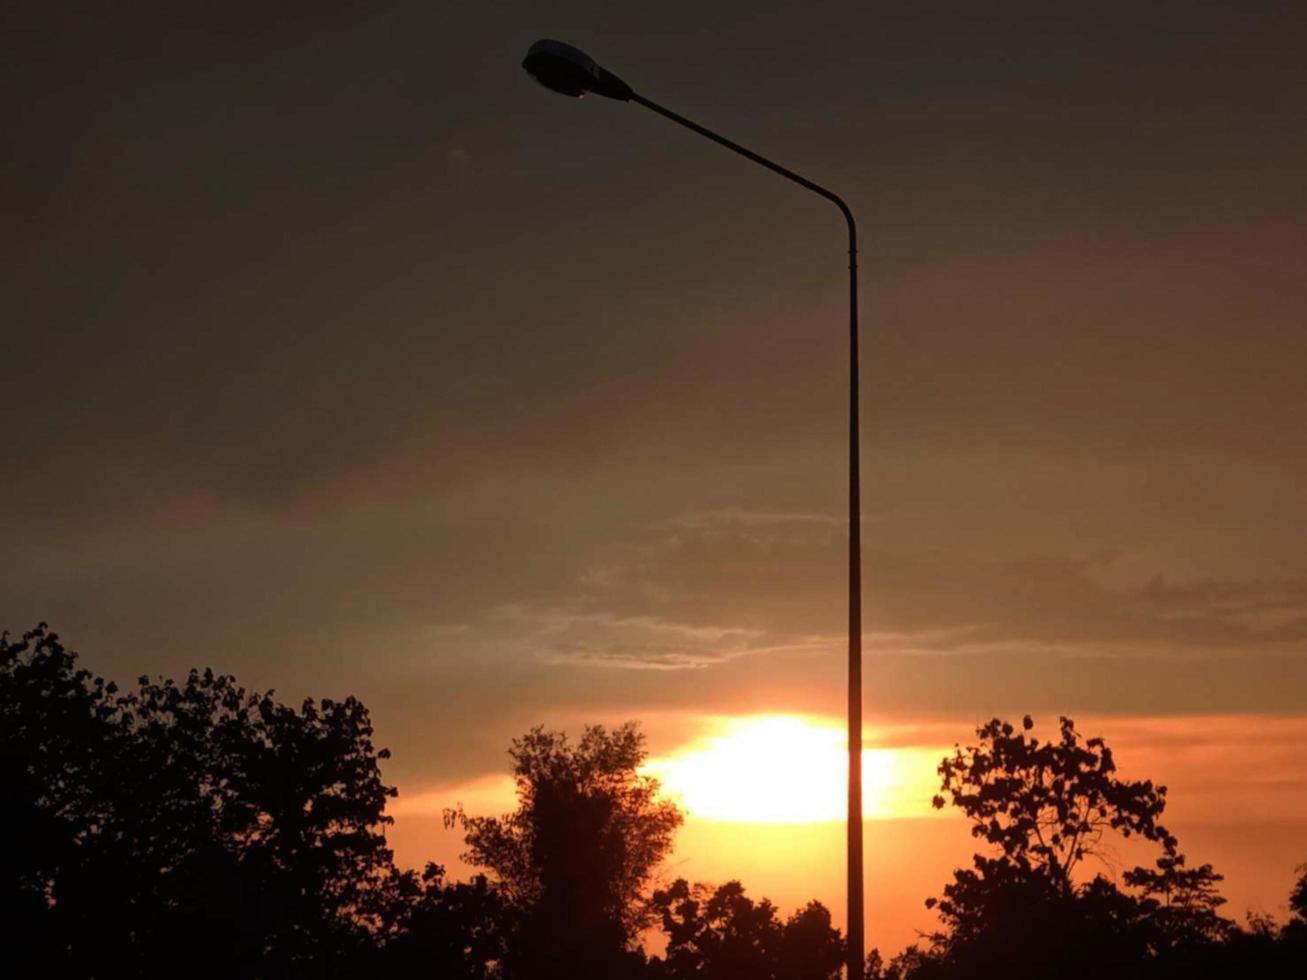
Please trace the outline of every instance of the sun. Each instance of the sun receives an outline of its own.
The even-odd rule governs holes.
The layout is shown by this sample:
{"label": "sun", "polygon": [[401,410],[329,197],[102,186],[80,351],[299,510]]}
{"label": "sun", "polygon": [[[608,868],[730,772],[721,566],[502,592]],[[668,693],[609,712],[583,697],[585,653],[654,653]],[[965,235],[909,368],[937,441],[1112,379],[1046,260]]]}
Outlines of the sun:
{"label": "sun", "polygon": [[[768,715],[713,720],[712,733],[674,754],[650,760],[644,770],[662,781],[665,794],[679,803],[691,816],[718,821],[762,823],[808,823],[846,819],[847,744],[842,727],[828,719],[794,715]],[[929,797],[929,788],[923,788],[920,760],[912,750],[874,749],[863,750],[864,818],[912,815]],[[927,787],[933,774],[933,762],[926,771]]]}

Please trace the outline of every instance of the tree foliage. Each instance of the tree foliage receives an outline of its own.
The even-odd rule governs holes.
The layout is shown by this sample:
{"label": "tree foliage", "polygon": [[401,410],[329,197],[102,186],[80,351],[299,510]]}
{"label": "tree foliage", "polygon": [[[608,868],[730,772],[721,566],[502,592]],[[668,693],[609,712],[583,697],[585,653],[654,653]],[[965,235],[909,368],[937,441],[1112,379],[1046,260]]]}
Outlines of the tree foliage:
{"label": "tree foliage", "polygon": [[44,946],[39,955],[74,975],[92,975],[104,960],[134,964],[137,975],[163,975],[199,947],[212,951],[190,970],[192,975],[297,976],[314,964],[342,963],[366,942],[379,917],[392,858],[384,837],[384,805],[395,792],[381,781],[368,712],[356,699],[305,701],[297,708],[278,703],[270,693],[249,693],[228,676],[192,671],[182,683],[144,678],[127,694],[80,668],[56,636],[40,626],[16,642],[0,641],[0,737],[6,786],[16,788],[4,831],[37,843],[5,867],[6,903]]}
{"label": "tree foliage", "polygon": [[829,911],[819,902],[811,902],[782,922],[775,907],[765,898],[755,904],[738,881],[729,882],[715,889],[705,885],[690,886],[685,879],[678,879],[669,888],[656,891],[651,902],[668,940],[664,961],[657,963],[658,975],[671,980],[731,980],[744,977],[760,980],[834,980],[840,975],[844,947],[839,931],[832,927]]}
{"label": "tree foliage", "polygon": [[113,761],[104,750],[122,731],[113,699],[117,689],[75,666],[75,658],[43,624],[14,640],[0,633],[0,778],[5,789],[5,804],[0,809],[0,831],[6,844],[0,852],[1,917],[14,936],[22,936],[33,964],[59,949],[61,931],[53,913],[56,891],[80,873],[85,844],[110,815],[105,793],[114,784]]}
{"label": "tree foliage", "polygon": [[[977,729],[978,745],[957,749],[939,765],[942,794],[933,798],[936,808],[945,806],[945,796],[969,818],[973,836],[989,844],[990,853],[975,855],[972,868],[957,870],[940,897],[926,903],[937,910],[944,928],[933,939],[932,952],[912,974],[926,978],[947,965],[947,976],[978,976],[997,971],[1012,976],[1093,976],[1130,970],[1151,956],[1220,941],[1233,926],[1218,914],[1220,877],[1209,864],[1187,869],[1176,839],[1161,822],[1167,787],[1119,778],[1111,750],[1098,738],[1083,740],[1070,719],[1061,718],[1058,739],[1043,742],[1030,733],[1034,723],[1027,715],[1020,729],[996,718]],[[1126,891],[1105,876],[1077,874],[1086,858],[1102,856],[1117,838],[1139,837],[1158,846],[1154,867],[1135,867],[1121,876]]]}
{"label": "tree foliage", "polygon": [[490,980],[499,976],[499,967],[504,961],[510,933],[511,912],[500,893],[481,875],[468,882],[446,882],[444,868],[430,862],[420,874],[411,871],[397,872],[388,880],[386,894],[389,904],[372,955],[364,960],[360,975],[366,977],[438,977],[442,980]]}
{"label": "tree foliage", "polygon": [[[213,671],[193,671],[180,681],[144,678],[126,692],[93,675],[43,625],[17,639],[0,633],[0,779],[7,795],[0,811],[0,910],[11,973],[81,978],[246,977],[264,980],[437,976],[451,980],[551,980],[581,976],[621,980],[836,980],[844,944],[825,907],[813,901],[784,920],[768,900],[753,901],[737,880],[715,888],[679,880],[648,895],[683,817],[641,770],[645,743],[634,725],[588,728],[576,743],[537,727],[510,747],[519,808],[499,818],[447,814],[465,832],[469,859],[491,874],[451,883],[437,864],[419,872],[398,869],[385,839],[386,804],[396,793],[382,779],[368,711],[353,698],[284,704]],[[1307,965],[1307,866],[1299,867],[1285,926],[1254,916],[1243,929],[1221,916],[1220,877],[1209,864],[1190,867],[1162,821],[1167,789],[1117,776],[1113,754],[1100,739],[1083,740],[1067,718],[1053,741],[1039,742],[1028,717],[1019,728],[996,719],[978,729],[978,743],[944,759],[936,806],[958,805],[986,848],[932,900],[942,924],[927,948],[912,947],[886,964],[874,950],[866,966],[871,980],[1204,978],[1300,976]],[[1089,872],[1119,836],[1139,839],[1156,848],[1156,860],[1112,878]],[[648,958],[638,943],[651,924],[666,934],[665,956]]]}
{"label": "tree foliage", "polygon": [[1184,855],[1168,854],[1158,858],[1154,868],[1138,867],[1126,871],[1122,876],[1125,883],[1135,891],[1138,917],[1149,924],[1149,950],[1154,953],[1219,941],[1228,937],[1234,925],[1217,911],[1227,902],[1218,891],[1223,876],[1215,872],[1210,864],[1186,869]]}
{"label": "tree foliage", "polygon": [[[1069,718],[1060,719],[1060,738],[1044,742],[1026,734],[1034,727],[1031,717],[1025,716],[1020,733],[1011,724],[995,718],[978,729],[979,746],[958,749],[938,766],[943,790],[971,821],[971,834],[993,846],[1014,869],[1032,872],[1066,895],[1072,891],[1074,870],[1088,856],[1097,854],[1106,833],[1115,832],[1126,838],[1135,835],[1160,843],[1167,854],[1174,854],[1176,840],[1158,821],[1165,807],[1166,788],[1147,781],[1126,781],[1117,777],[1113,754],[1100,737],[1083,741]],[[932,799],[936,809],[945,806],[944,795]]]}
{"label": "tree foliage", "polygon": [[1307,863],[1296,867],[1297,878],[1289,899],[1289,908],[1295,920],[1307,926]]}
{"label": "tree foliage", "polygon": [[631,968],[628,954],[649,917],[644,895],[655,871],[671,847],[683,817],[676,805],[659,797],[659,782],[638,772],[645,757],[643,734],[631,722],[610,731],[601,726],[589,726],[574,746],[564,734],[537,727],[510,747],[518,798],[518,810],[500,817],[470,816],[460,810],[447,813],[447,820],[464,828],[468,863],[489,869],[520,916],[506,970],[515,975],[541,977],[587,969],[616,975]]}

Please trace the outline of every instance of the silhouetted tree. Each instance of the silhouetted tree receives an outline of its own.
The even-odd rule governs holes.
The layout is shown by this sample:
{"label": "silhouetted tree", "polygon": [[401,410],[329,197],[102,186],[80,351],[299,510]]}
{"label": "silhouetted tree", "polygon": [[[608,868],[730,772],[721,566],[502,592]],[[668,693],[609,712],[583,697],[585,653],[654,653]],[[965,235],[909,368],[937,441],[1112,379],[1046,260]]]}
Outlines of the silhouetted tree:
{"label": "silhouetted tree", "polygon": [[[1031,717],[1025,716],[1020,733],[1009,723],[994,719],[978,729],[979,746],[957,749],[938,766],[943,790],[972,822],[971,834],[994,846],[1000,853],[999,859],[1013,868],[1030,871],[1063,894],[1071,894],[1073,870],[1087,856],[1095,854],[1105,831],[1114,831],[1128,838],[1133,834],[1161,843],[1168,854],[1174,852],[1175,840],[1158,821],[1165,806],[1166,787],[1147,781],[1125,781],[1116,776],[1113,754],[1100,737],[1082,742],[1070,718],[1060,719],[1060,740],[1044,742],[1026,734],[1034,727]],[[932,805],[942,809],[946,798],[937,794]]]}
{"label": "silhouetted tree", "polygon": [[487,980],[498,975],[499,964],[503,963],[512,915],[501,894],[481,875],[466,883],[447,883],[441,866],[429,863],[420,875],[410,871],[395,874],[389,884],[390,909],[385,917],[385,932],[361,974],[368,977],[435,977],[441,980]]}
{"label": "silhouetted tree", "polygon": [[840,976],[844,955],[844,941],[839,931],[833,927],[829,910],[819,901],[813,900],[787,918],[783,927],[776,974],[777,980],[834,980]]}
{"label": "silhouetted tree", "polygon": [[[937,909],[945,929],[933,937],[933,948],[914,968],[912,976],[1072,977],[1126,974],[1148,958],[1170,949],[1221,940],[1232,925],[1215,911],[1223,901],[1215,891],[1220,878],[1209,865],[1186,870],[1174,836],[1160,823],[1167,790],[1147,780],[1129,781],[1118,778],[1112,752],[1098,737],[1082,741],[1071,719],[1061,718],[1059,739],[1043,742],[1029,734],[1034,724],[1027,715],[1020,730],[996,718],[978,729],[979,745],[957,750],[939,765],[943,793],[972,820],[972,835],[992,846],[990,855],[976,855],[971,869],[958,869],[941,897],[926,904]],[[1085,882],[1074,873],[1085,859],[1100,853],[1109,834],[1141,837],[1162,849],[1154,869],[1136,868],[1123,875],[1132,895],[1100,875]],[[932,801],[938,809],[947,802],[942,794]]]}
{"label": "silhouetted tree", "polygon": [[1298,877],[1289,897],[1290,919],[1278,936],[1281,958],[1307,970],[1307,864],[1302,864],[1296,870]]}
{"label": "silhouetted tree", "polygon": [[39,966],[56,973],[65,956],[66,909],[55,911],[56,899],[68,878],[76,873],[84,848],[109,815],[105,799],[114,784],[111,749],[123,730],[113,698],[115,688],[74,665],[76,658],[43,623],[13,642],[8,633],[0,634],[0,783],[4,788],[4,801],[0,808],[0,913],[6,934],[22,941],[7,944],[6,954],[19,972]]}
{"label": "silhouetted tree", "polygon": [[1123,881],[1138,892],[1136,916],[1146,923],[1150,952],[1159,953],[1172,949],[1216,942],[1227,939],[1235,925],[1216,911],[1227,902],[1216,889],[1223,879],[1208,863],[1195,868],[1184,868],[1185,858],[1179,854],[1167,854],[1157,859],[1155,869],[1137,867],[1123,873]]}
{"label": "silhouetted tree", "polygon": [[864,977],[868,980],[905,980],[918,976],[925,976],[925,970],[933,964],[929,956],[914,943],[892,959],[889,963],[885,963],[878,949],[870,950],[864,968]]}
{"label": "silhouetted tree", "polygon": [[[836,980],[843,940],[817,901],[782,920],[771,902],[750,900],[739,881],[712,888],[680,880],[645,897],[683,816],[640,771],[644,742],[635,725],[587,728],[578,744],[538,727],[511,745],[519,808],[499,819],[446,813],[465,832],[469,859],[494,875],[452,884],[436,864],[419,873],[397,870],[385,840],[385,804],[396,792],[382,782],[368,711],[353,698],[285,705],[210,671],[193,671],[181,682],[143,678],[126,694],[77,666],[75,657],[43,625],[15,640],[0,634],[0,834],[0,912],[10,973],[80,978],[243,977],[271,980],[429,976],[460,980],[541,980],[592,976],[610,980]],[[866,965],[870,980],[968,980],[979,977],[1141,980],[1303,976],[1307,970],[1307,865],[1298,869],[1287,925],[1252,917],[1242,930],[1220,915],[1219,875],[1207,864],[1190,868],[1161,820],[1166,788],[1118,778],[1111,752],[1100,739],[1083,740],[1066,718],[1055,741],[1039,742],[1027,717],[1020,729],[996,719],[979,729],[977,746],[957,750],[940,764],[942,792],[972,820],[972,833],[990,847],[931,899],[943,926],[926,950],[913,946],[886,964],[874,950]],[[1116,835],[1141,837],[1161,850],[1153,866],[1128,869],[1117,883],[1083,869]],[[666,956],[647,960],[638,943],[641,929],[656,922],[667,935]]]}
{"label": "silhouetted tree", "polygon": [[1138,973],[1139,977],[1193,980],[1227,980],[1232,977],[1295,978],[1307,975],[1307,934],[1302,918],[1296,915],[1281,927],[1270,917],[1249,913],[1245,929],[1229,925],[1221,929],[1218,940],[1197,943],[1189,942],[1177,944],[1165,949],[1148,964],[1148,968]]}
{"label": "silhouetted tree", "polygon": [[75,657],[41,626],[14,644],[5,639],[0,657],[0,733],[6,789],[15,788],[16,805],[3,807],[8,838],[25,844],[5,859],[3,893],[17,920],[31,925],[32,949],[43,943],[46,968],[56,975],[79,976],[255,976],[267,978],[334,975],[371,942],[385,911],[383,886],[393,867],[383,832],[385,802],[395,792],[382,783],[367,710],[355,699],[306,701],[297,709],[239,687],[232,678],[193,671],[182,684],[144,679],[126,695],[74,665]]}
{"label": "silhouetted tree", "polygon": [[736,980],[833,980],[840,975],[844,946],[839,932],[832,927],[829,911],[819,902],[811,902],[782,923],[775,908],[766,898],[755,904],[738,881],[729,882],[715,889],[705,885],[692,886],[680,878],[668,888],[656,891],[651,903],[668,938],[665,958],[653,961],[653,975],[670,980]]}
{"label": "silhouetted tree", "polygon": [[1295,919],[1307,926],[1307,864],[1302,864],[1295,869],[1298,876],[1289,898],[1289,906],[1291,913]]}
{"label": "silhouetted tree", "polygon": [[645,756],[643,735],[630,722],[610,732],[601,726],[588,726],[578,744],[572,745],[564,734],[537,728],[511,744],[519,806],[515,812],[497,818],[470,816],[459,810],[446,813],[447,822],[464,828],[468,863],[489,869],[519,914],[504,965],[508,978],[542,978],[585,975],[619,977],[640,969],[644,959],[633,952],[639,929],[649,920],[644,892],[683,818],[675,805],[658,797],[658,781],[637,772]]}

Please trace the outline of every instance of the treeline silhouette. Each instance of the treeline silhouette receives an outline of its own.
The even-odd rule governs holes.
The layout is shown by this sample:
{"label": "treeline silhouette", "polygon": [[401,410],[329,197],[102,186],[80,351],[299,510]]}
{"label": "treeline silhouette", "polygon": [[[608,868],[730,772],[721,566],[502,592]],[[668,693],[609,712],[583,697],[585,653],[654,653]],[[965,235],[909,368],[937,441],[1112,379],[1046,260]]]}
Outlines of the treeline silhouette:
{"label": "treeline silhouette", "polygon": [[[469,863],[486,871],[467,882],[452,882],[436,864],[418,872],[397,867],[385,840],[386,804],[397,792],[382,781],[368,710],[354,698],[283,705],[270,693],[248,692],[229,676],[193,671],[180,683],[143,677],[127,691],[76,666],[76,658],[44,624],[16,639],[0,636],[1,911],[6,975],[87,978],[448,978],[452,980],[551,980],[564,977],[654,980],[832,980],[841,974],[843,939],[820,901],[787,916],[734,881],[718,886],[658,879],[683,816],[639,770],[646,751],[637,726],[588,727],[578,741],[538,727],[511,744],[518,809],[499,818],[447,811],[446,822],[463,830]],[[1251,916],[1242,926],[1221,914],[1220,877],[1209,865],[1190,866],[1162,822],[1166,788],[1117,776],[1111,750],[1099,739],[1084,740],[1066,718],[1053,741],[1039,741],[1028,717],[1018,726],[995,720],[941,763],[938,805],[960,807],[985,849],[928,903],[939,915],[939,930],[887,963],[873,950],[866,969],[873,980],[1303,976],[1307,960],[1307,867],[1300,868],[1286,925]],[[1153,864],[1124,871],[1119,882],[1084,871],[1118,837],[1140,838],[1154,850]]]}

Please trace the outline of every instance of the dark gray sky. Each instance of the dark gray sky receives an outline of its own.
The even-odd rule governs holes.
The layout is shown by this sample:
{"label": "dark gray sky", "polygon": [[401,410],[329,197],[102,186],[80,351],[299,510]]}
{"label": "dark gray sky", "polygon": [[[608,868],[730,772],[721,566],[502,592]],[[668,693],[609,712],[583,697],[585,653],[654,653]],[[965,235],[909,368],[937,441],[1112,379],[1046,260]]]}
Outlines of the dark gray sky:
{"label": "dark gray sky", "polygon": [[532,723],[754,710],[839,711],[842,688],[845,337],[842,224],[829,205],[631,105],[553,98],[517,68],[530,41],[552,35],[584,47],[643,92],[839,190],[862,224],[868,711],[877,718],[971,721],[1001,710],[1137,715],[1307,714],[1307,180],[1305,18],[1301,4],[731,3],[135,4],[104,10],[19,2],[5,12],[4,239],[0,623],[15,631],[46,618],[98,671],[120,679],[207,664],[288,696],[359,694],[370,704],[402,788],[499,769],[506,741]]}

